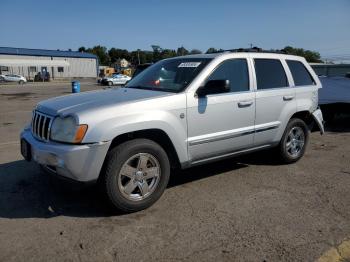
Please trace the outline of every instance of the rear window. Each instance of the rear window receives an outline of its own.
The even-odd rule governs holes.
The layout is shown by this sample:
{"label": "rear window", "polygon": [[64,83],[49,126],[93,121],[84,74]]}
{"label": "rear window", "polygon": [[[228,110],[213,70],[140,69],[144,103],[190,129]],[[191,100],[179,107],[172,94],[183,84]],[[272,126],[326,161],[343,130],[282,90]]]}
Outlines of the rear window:
{"label": "rear window", "polygon": [[314,85],[315,83],[309,72],[301,62],[292,60],[286,60],[293,77],[295,85],[296,86]]}
{"label": "rear window", "polygon": [[288,86],[288,83],[286,75],[283,67],[279,59],[254,59],[255,65],[256,74],[257,82],[257,90],[266,89],[286,87]]}

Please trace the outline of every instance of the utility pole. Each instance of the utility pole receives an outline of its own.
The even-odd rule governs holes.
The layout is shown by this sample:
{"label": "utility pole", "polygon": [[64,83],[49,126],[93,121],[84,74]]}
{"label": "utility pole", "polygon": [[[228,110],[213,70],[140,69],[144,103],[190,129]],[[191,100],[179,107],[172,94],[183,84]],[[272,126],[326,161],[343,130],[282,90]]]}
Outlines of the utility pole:
{"label": "utility pole", "polygon": [[140,54],[139,56],[140,49],[137,49],[138,61],[139,66],[140,64]]}

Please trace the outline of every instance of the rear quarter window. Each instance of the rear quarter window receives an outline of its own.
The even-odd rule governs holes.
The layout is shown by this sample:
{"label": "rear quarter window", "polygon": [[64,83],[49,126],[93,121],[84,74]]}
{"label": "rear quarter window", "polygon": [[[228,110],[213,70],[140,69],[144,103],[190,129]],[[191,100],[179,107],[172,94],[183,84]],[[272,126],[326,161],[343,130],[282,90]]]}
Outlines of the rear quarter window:
{"label": "rear quarter window", "polygon": [[258,59],[254,59],[255,68],[256,72],[257,84],[257,89],[260,90],[266,89],[277,88],[287,87],[288,83],[286,75],[283,67],[280,60],[276,59],[264,59],[256,58]]}
{"label": "rear quarter window", "polygon": [[293,77],[295,85],[296,86],[314,85],[315,83],[314,79],[312,77],[309,72],[306,68],[302,62],[291,60],[286,60],[287,63]]}

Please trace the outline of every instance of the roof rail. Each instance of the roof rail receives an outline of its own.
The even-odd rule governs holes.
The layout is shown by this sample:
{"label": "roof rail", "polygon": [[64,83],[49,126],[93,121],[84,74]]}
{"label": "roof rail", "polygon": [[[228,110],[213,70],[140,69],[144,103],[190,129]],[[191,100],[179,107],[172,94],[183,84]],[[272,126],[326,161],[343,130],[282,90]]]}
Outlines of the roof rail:
{"label": "roof rail", "polygon": [[282,49],[283,50],[264,50],[261,48],[257,47],[253,47],[251,48],[241,48],[233,49],[223,50],[219,50],[215,52],[212,53],[216,53],[231,52],[233,53],[244,52],[249,52],[266,53],[272,53],[283,54],[287,54],[287,52],[286,51]]}

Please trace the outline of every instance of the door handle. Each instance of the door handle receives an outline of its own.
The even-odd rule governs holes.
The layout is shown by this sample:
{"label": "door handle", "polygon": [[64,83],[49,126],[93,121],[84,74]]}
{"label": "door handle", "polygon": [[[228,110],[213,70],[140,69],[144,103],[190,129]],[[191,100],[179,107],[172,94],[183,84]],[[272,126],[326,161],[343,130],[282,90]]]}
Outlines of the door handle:
{"label": "door handle", "polygon": [[283,100],[285,101],[289,101],[294,99],[294,95],[285,95],[287,96],[283,96]]}
{"label": "door handle", "polygon": [[241,108],[244,107],[248,107],[252,105],[253,103],[253,101],[251,100],[247,100],[249,101],[242,101],[238,102],[238,106]]}

